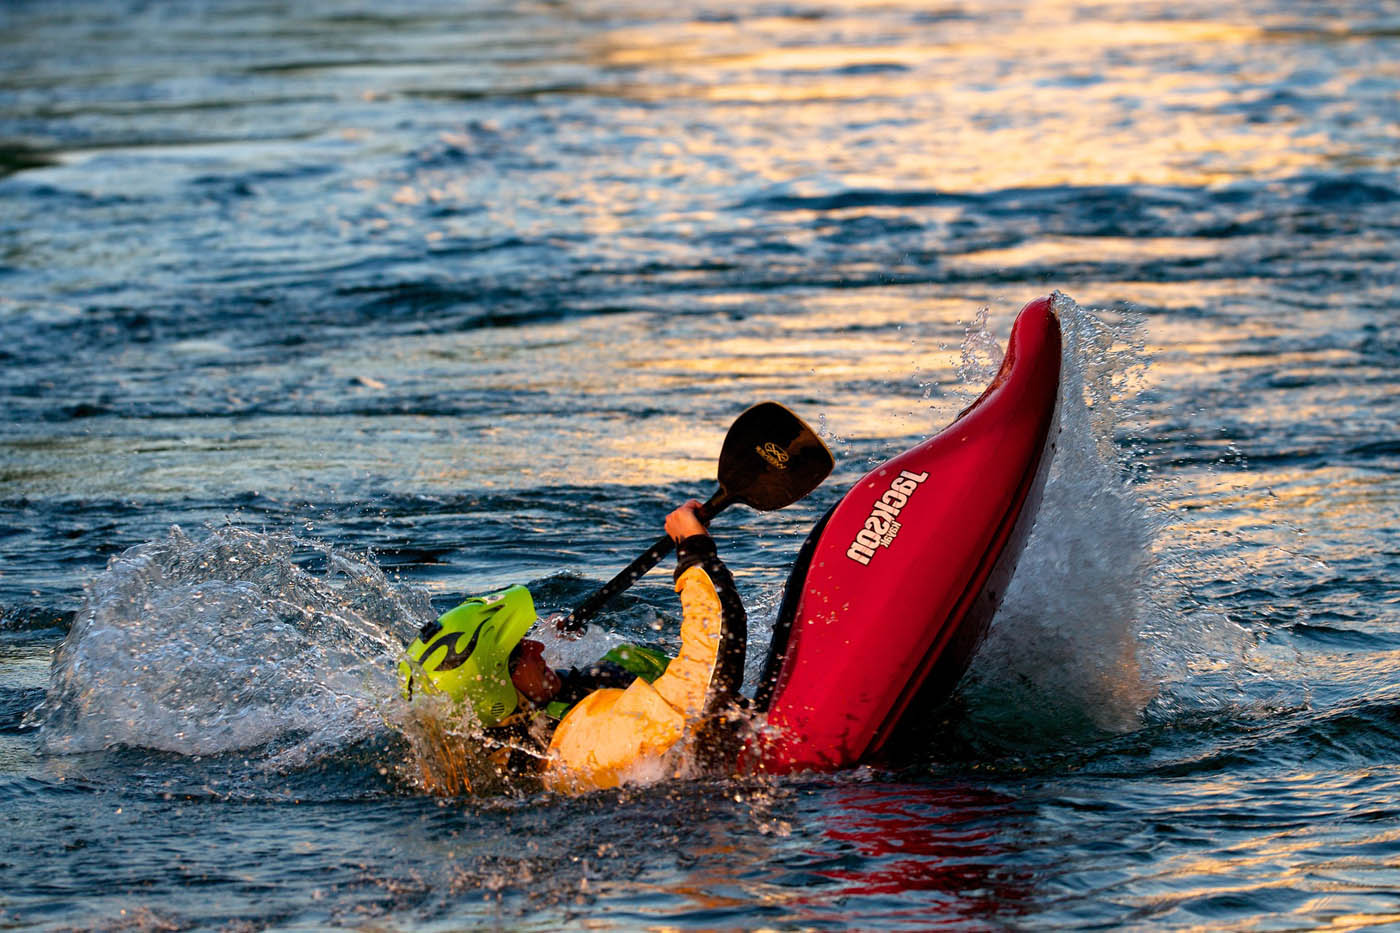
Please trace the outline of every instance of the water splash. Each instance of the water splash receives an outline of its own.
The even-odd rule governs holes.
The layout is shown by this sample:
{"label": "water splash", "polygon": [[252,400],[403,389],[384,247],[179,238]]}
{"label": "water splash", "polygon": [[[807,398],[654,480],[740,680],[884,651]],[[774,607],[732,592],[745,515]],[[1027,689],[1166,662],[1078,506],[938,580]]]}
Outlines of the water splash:
{"label": "water splash", "polygon": [[[1116,445],[1115,435],[1132,416],[1130,387],[1146,363],[1131,323],[1112,324],[1057,293],[1054,300],[1063,335],[1062,374],[1057,422],[1058,446],[1048,475],[1039,516],[1002,605],[962,688],[974,724],[1022,741],[1087,727],[1117,731],[1133,728],[1156,690],[1143,651],[1143,634],[1163,622],[1154,542],[1161,525],[1160,517],[1142,501],[1131,481],[1132,459]],[[985,312],[980,313],[964,344],[960,376],[986,382],[979,359],[991,359]]]}
{"label": "water splash", "polygon": [[966,329],[960,353],[960,361],[956,373],[964,384],[976,388],[977,395],[994,378],[1000,367],[1004,354],[1000,344],[987,328],[989,308],[983,305],[977,311],[973,321]]}
{"label": "water splash", "polygon": [[291,536],[221,526],[196,539],[174,526],[165,539],[135,547],[112,559],[104,573],[86,587],[84,601],[53,665],[46,698],[33,717],[41,723],[43,748],[51,753],[87,752],[120,745],[198,756],[257,748],[291,767],[362,738],[378,726],[377,704],[396,690],[395,667],[407,636],[432,614],[425,593],[390,582],[371,561]]}
{"label": "water splash", "polygon": [[[426,677],[418,682],[427,688],[416,691],[412,700],[390,699],[380,708],[385,722],[406,740],[407,750],[396,769],[406,785],[435,796],[476,796],[517,795],[539,790],[538,765],[547,737],[538,732],[545,724],[523,720],[516,735],[509,730],[485,731],[468,702],[456,701],[432,689]],[[533,737],[525,735],[533,728]]]}
{"label": "water splash", "polygon": [[[1145,451],[1118,443],[1123,435],[1140,436],[1136,398],[1148,365],[1138,320],[1109,320],[1057,292],[1054,299],[1063,334],[1062,375],[1057,421],[1058,441],[1038,517],[1003,603],[960,691],[970,716],[964,730],[993,736],[995,742],[1042,748],[1080,731],[1128,732],[1150,719],[1251,701],[1240,688],[1241,678],[1277,674],[1289,665],[1228,616],[1195,606],[1182,586],[1193,554],[1167,539],[1170,478],[1148,487]],[[980,313],[964,344],[963,361],[989,356],[985,317]],[[959,374],[981,378],[982,369],[964,364]]]}

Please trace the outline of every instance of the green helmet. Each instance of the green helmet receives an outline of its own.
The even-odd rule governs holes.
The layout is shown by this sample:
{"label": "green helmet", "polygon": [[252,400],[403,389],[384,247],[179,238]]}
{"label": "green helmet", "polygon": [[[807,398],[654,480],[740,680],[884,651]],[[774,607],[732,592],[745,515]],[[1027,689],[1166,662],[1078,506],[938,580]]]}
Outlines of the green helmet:
{"label": "green helmet", "polygon": [[401,662],[399,668],[407,695],[411,697],[415,675],[425,675],[434,687],[456,701],[468,698],[482,726],[494,726],[513,713],[518,704],[518,696],[510,676],[509,657],[537,618],[531,594],[525,587],[516,585],[493,595],[471,598],[425,626],[407,650],[408,661]]}

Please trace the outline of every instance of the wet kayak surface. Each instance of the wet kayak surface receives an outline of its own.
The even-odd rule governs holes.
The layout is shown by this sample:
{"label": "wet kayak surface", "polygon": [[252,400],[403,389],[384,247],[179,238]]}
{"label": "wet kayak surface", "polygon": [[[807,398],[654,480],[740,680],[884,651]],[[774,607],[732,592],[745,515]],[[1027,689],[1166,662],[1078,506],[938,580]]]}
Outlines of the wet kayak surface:
{"label": "wet kayak surface", "polygon": [[[763,4],[547,4],[17,3],[0,10],[0,817],[0,923],[15,928],[736,929],[1359,929],[1400,921],[1395,904],[1400,743],[1400,487],[1396,255],[1400,250],[1400,47],[1394,5],[1269,3]],[[442,798],[423,792],[418,750],[399,730],[394,663],[417,626],[464,595],[527,582],[542,608],[566,610],[647,546],[674,504],[708,494],[725,428],[748,404],[771,397],[807,418],[837,454],[837,472],[810,498],[780,513],[726,512],[714,532],[749,609],[753,683],[790,564],[809,527],[861,474],[948,423],[991,378],[1016,309],[1055,289],[1065,339],[1059,450],[1012,590],[928,747],[907,768],[741,782],[703,778],[569,798],[531,792]],[[576,652],[601,652],[620,638],[674,650],[678,608],[660,571],[626,594]]]}

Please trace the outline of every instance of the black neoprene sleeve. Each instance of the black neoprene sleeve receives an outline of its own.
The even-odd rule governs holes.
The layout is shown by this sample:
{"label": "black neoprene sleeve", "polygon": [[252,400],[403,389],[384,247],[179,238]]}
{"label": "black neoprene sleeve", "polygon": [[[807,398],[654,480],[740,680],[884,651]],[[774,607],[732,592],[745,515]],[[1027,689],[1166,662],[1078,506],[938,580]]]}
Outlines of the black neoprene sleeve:
{"label": "black neoprene sleeve", "polygon": [[685,537],[677,544],[677,567],[674,575],[677,580],[688,569],[698,566],[706,573],[714,587],[720,603],[722,615],[722,630],[712,687],[706,702],[707,712],[714,712],[722,706],[738,701],[744,672],[747,640],[747,625],[746,614],[731,574],[718,555],[714,541],[708,534]]}

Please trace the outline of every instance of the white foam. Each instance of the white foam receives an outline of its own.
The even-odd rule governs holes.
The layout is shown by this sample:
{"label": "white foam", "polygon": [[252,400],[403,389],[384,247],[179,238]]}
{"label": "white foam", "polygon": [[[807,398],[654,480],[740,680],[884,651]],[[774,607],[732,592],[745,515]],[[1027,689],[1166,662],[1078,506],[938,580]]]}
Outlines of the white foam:
{"label": "white foam", "polygon": [[[1054,300],[1064,339],[1057,445],[1037,520],[1002,605],[960,691],[972,728],[986,730],[1001,740],[1043,743],[1083,729],[1129,731],[1151,718],[1254,702],[1242,688],[1243,680],[1259,676],[1286,681],[1292,666],[1226,615],[1197,609],[1180,583],[1200,559],[1174,540],[1168,518],[1174,483],[1170,477],[1147,479],[1142,452],[1119,444],[1119,436],[1145,434],[1137,425],[1137,389],[1148,365],[1136,320],[1113,321],[1057,293]],[[970,331],[968,342],[980,352],[987,341],[979,326]],[[982,379],[968,387],[980,392]]]}
{"label": "white foam", "polygon": [[[1142,632],[1156,619],[1154,541],[1160,522],[1129,483],[1129,467],[1114,441],[1114,432],[1127,417],[1130,399],[1121,391],[1134,370],[1144,365],[1129,327],[1112,325],[1057,293],[1055,303],[1063,334],[1062,374],[1057,426],[1060,431],[1039,514],[1008,592],[962,689],[973,715],[1032,728],[1088,722],[1101,729],[1121,730],[1135,727],[1154,690],[1140,654]],[[981,348],[989,338],[983,325],[969,333],[968,343]],[[1032,722],[1006,722],[1028,716]]]}
{"label": "white foam", "polygon": [[[195,539],[174,527],[166,538],[131,549],[112,559],[104,573],[86,587],[84,602],[54,663],[46,699],[38,712],[44,748],[51,753],[83,752],[120,745],[206,756],[275,743],[281,756],[339,747],[377,728],[376,704],[395,691],[395,669],[406,639],[431,612],[425,594],[390,582],[373,564],[294,537],[223,527]],[[309,553],[322,568],[314,573],[301,565]]]}

